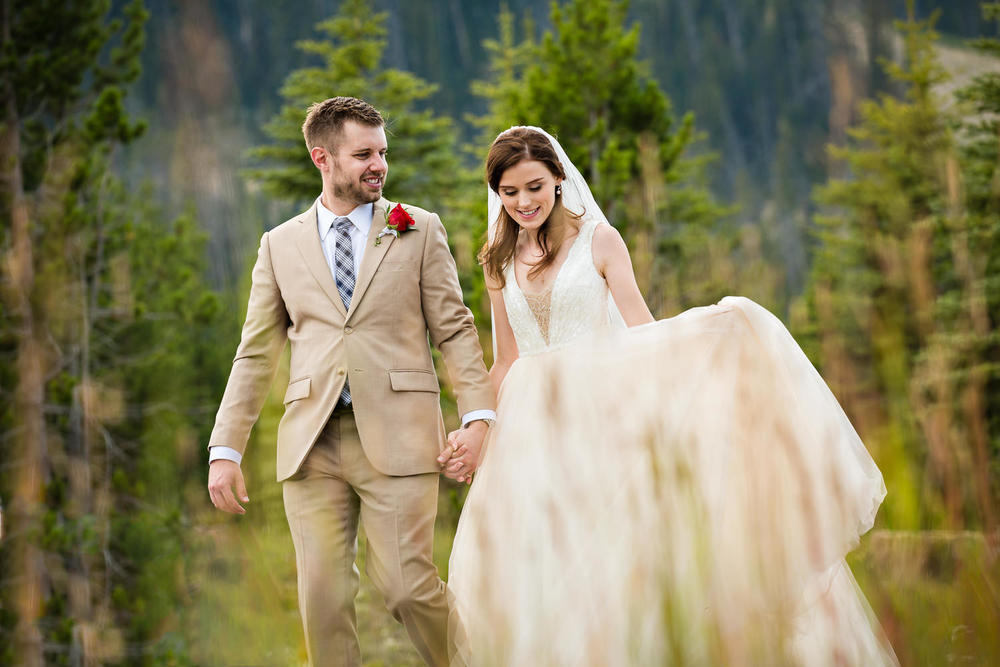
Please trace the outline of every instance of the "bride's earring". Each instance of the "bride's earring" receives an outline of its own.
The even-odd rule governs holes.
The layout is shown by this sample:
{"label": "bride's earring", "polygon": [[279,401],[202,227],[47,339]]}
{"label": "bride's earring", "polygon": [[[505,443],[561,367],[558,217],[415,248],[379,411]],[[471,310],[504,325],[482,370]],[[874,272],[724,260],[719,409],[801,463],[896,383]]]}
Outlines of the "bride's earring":
{"label": "bride's earring", "polygon": [[557,184],[555,187],[555,195],[560,197],[562,193],[561,184]]}

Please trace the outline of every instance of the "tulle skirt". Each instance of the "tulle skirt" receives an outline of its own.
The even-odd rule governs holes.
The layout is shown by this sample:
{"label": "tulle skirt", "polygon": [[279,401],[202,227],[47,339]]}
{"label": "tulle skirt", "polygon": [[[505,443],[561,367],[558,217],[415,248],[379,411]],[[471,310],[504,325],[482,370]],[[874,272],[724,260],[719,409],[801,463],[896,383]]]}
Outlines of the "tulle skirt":
{"label": "tulle skirt", "polygon": [[886,491],[882,477],[836,399],[780,321],[751,300],[728,297],[715,306],[692,309],[676,317],[519,359],[511,368],[501,390],[496,423],[463,510],[450,561],[451,630],[457,649],[455,665],[858,665],[896,664],[896,659],[843,559],[870,527]]}

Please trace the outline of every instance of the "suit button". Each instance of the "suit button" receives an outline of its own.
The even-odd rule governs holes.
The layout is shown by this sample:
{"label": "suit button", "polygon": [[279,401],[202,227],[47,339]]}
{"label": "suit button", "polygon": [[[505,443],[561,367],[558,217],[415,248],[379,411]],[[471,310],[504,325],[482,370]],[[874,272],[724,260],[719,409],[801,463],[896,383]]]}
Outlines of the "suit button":
{"label": "suit button", "polygon": [[346,334],[350,334],[353,332],[353,328],[349,326],[345,326],[344,330]]}
{"label": "suit button", "polygon": [[337,371],[337,375],[340,376],[341,376],[345,375],[345,371],[343,368],[339,368]]}

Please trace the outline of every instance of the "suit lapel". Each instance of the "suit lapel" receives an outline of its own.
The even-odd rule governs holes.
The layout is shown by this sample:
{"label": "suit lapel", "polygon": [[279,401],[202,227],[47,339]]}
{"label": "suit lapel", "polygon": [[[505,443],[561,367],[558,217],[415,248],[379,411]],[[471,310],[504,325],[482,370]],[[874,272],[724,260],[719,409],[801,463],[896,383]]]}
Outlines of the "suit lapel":
{"label": "suit lapel", "polygon": [[296,244],[307,268],[319,284],[323,291],[340,313],[346,317],[346,311],[324,254],[318,231],[317,206],[314,202],[312,207],[299,218],[300,228],[297,233]]}
{"label": "suit lapel", "polygon": [[352,298],[347,314],[348,319],[356,309],[381,262],[395,238],[393,234],[382,236],[378,246],[375,242],[379,234],[385,226],[386,212],[394,204],[381,197],[374,205],[373,217]]}

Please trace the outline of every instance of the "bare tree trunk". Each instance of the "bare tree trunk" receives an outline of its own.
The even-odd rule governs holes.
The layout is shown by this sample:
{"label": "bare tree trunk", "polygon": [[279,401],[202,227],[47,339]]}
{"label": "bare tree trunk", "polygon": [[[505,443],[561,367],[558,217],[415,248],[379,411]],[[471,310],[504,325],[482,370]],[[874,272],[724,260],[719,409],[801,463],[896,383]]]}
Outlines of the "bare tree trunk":
{"label": "bare tree trunk", "polygon": [[[42,637],[38,625],[41,614],[44,589],[42,553],[35,541],[40,524],[45,466],[45,454],[43,350],[31,298],[34,287],[34,263],[28,204],[24,191],[20,160],[19,119],[14,88],[10,78],[6,77],[1,83],[5,101],[3,122],[0,132],[0,195],[4,215],[11,223],[11,246],[4,263],[9,292],[3,296],[17,323],[17,385],[14,391],[15,434],[12,448],[20,457],[13,471],[16,481],[9,514],[14,569],[10,576],[13,581],[15,612],[18,618],[14,647],[16,664],[30,667],[41,666],[44,662]],[[0,20],[3,43],[10,44],[13,13],[12,0],[3,0]]]}
{"label": "bare tree trunk", "polygon": [[[642,133],[637,140],[638,145],[640,174],[636,185],[636,215],[631,229],[633,242],[632,256],[635,275],[641,292],[652,299],[657,292],[651,288],[654,284],[659,204],[663,180],[662,170],[660,164],[658,143],[653,133]],[[655,313],[662,305],[658,302],[649,304]]]}
{"label": "bare tree trunk", "polygon": [[605,180],[600,168],[600,159],[607,145],[606,139],[601,138],[597,130],[599,125],[604,124],[606,135],[610,130],[607,123],[609,113],[607,100],[601,104],[600,108],[590,110],[588,121],[588,154],[590,163],[588,173],[588,182],[595,199],[609,221],[615,220],[616,202],[603,196],[602,189]]}
{"label": "bare tree trunk", "polygon": [[908,311],[912,313],[922,355],[915,360],[910,380],[910,400],[915,418],[925,437],[929,452],[929,475],[941,485],[950,529],[964,529],[963,494],[964,481],[969,474],[967,458],[962,456],[964,446],[959,442],[955,411],[955,398],[951,376],[957,368],[952,346],[941,338],[938,324],[934,318],[937,295],[930,269],[932,249],[934,219],[924,218],[915,221],[898,249],[901,255],[898,264],[904,265],[907,284]]}
{"label": "bare tree trunk", "polygon": [[[90,371],[91,314],[86,251],[79,255],[76,280],[80,281],[79,358],[73,362],[80,366],[75,370],[81,380],[75,389],[71,409],[71,421],[66,446],[69,461],[69,501],[66,514],[77,521],[93,512],[93,479],[91,455],[91,419],[94,397],[93,381]],[[88,666],[96,663],[91,658],[95,641],[92,605],[92,585],[90,567],[91,556],[78,547],[67,563],[69,614],[73,621],[73,634],[70,649],[70,664]]]}
{"label": "bare tree trunk", "polygon": [[892,17],[890,4],[884,0],[874,0],[863,3],[865,12],[864,18],[868,57],[867,88],[864,92],[866,96],[870,95],[875,91],[885,90],[888,82],[886,73],[877,60],[887,55],[889,50],[884,33],[885,29],[890,26]]}
{"label": "bare tree trunk", "polygon": [[599,121],[598,112],[592,108],[589,113],[589,133],[588,152],[590,161],[589,178],[589,186],[593,192],[599,187],[600,175],[598,167],[600,152],[596,136],[596,127]]}
{"label": "bare tree trunk", "polygon": [[[976,498],[986,534],[995,548],[1000,537],[995,516],[996,500],[992,491],[986,397],[986,365],[978,352],[969,351],[969,377],[962,395],[962,408],[972,449]],[[982,272],[987,263],[985,257],[976,257],[968,239],[967,217],[962,206],[960,167],[953,156],[946,164],[949,206],[949,216],[953,229],[952,253],[957,272],[963,284],[968,325],[977,340],[988,340],[991,328]]]}
{"label": "bare tree trunk", "polygon": [[[105,552],[110,531],[108,499],[110,495],[111,471],[108,465],[110,452],[97,446],[103,419],[107,418],[112,409],[107,403],[104,390],[95,374],[95,360],[91,350],[106,266],[104,222],[106,181],[100,187],[94,210],[96,242],[91,259],[90,243],[81,244],[76,280],[80,282],[79,345],[79,383],[74,394],[72,408],[72,430],[67,450],[70,455],[70,489],[71,511],[76,518],[89,514],[93,519]],[[99,588],[102,577],[102,556],[88,553],[81,548],[68,565],[70,580],[70,612],[75,624],[70,655],[76,664],[95,667],[112,654],[108,652],[113,644],[103,634],[98,618],[110,616],[110,587],[106,582],[104,599],[95,598],[94,591]]]}
{"label": "bare tree trunk", "polygon": [[[858,100],[865,96],[864,84],[859,81],[859,69],[866,72],[869,65],[867,61],[859,63],[858,45],[851,41],[851,28],[852,14],[844,11],[837,11],[829,2],[824,17],[823,39],[827,46],[826,61],[830,92],[829,108],[827,120],[829,129],[828,142],[836,146],[846,145],[848,135],[847,131],[855,119]],[[846,163],[827,157],[826,171],[836,178],[845,178],[849,175]]]}

